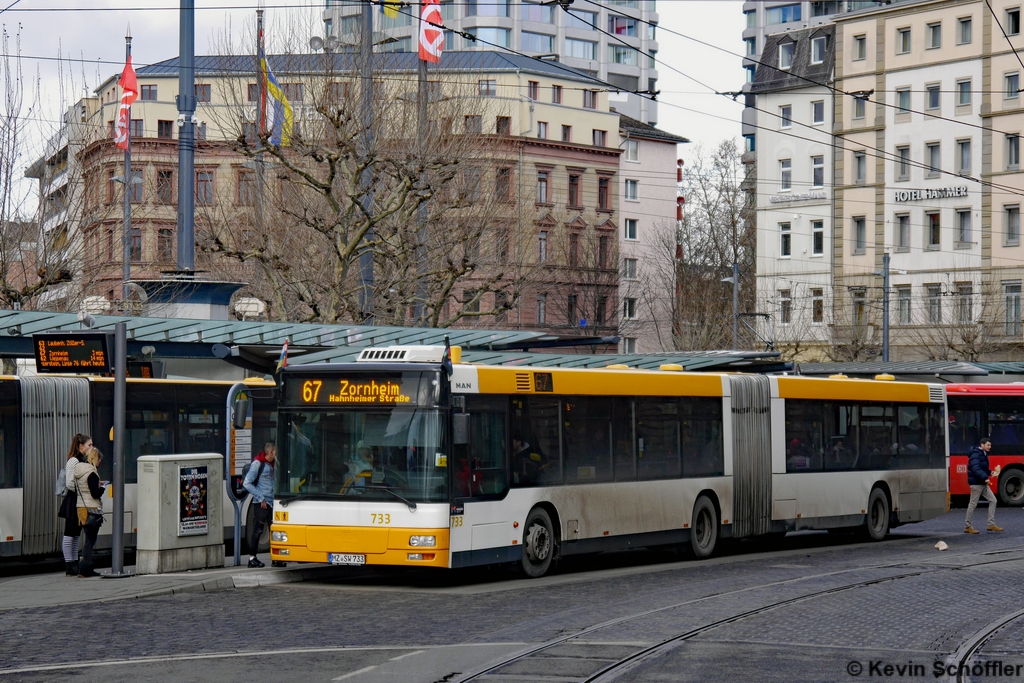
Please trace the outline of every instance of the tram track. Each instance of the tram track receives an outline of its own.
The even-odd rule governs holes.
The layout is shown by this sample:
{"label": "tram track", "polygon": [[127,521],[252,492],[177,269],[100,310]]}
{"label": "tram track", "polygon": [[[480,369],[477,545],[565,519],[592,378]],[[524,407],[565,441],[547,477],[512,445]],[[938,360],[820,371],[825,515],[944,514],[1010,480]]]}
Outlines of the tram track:
{"label": "tram track", "polygon": [[1013,622],[1024,617],[1024,609],[1003,616],[987,625],[961,644],[959,648],[947,658],[947,680],[953,683],[970,683],[972,668],[969,664],[969,660],[979,653],[986,644],[998,633]]}
{"label": "tram track", "polygon": [[[668,652],[684,642],[720,627],[804,602],[870,586],[925,575],[1004,563],[1024,561],[1024,557],[994,559],[968,564],[941,564],[920,567],[911,571],[844,584],[777,601],[705,623],[611,661],[603,658],[591,658],[595,661],[609,662],[587,675],[576,679],[580,683],[606,683],[649,660]],[[611,627],[689,606],[760,590],[855,572],[891,569],[910,566],[904,562],[872,565],[792,578],[713,594],[605,621],[512,654],[504,659],[458,677],[449,678],[450,683],[466,683],[488,679],[501,681],[503,669],[535,659],[543,659],[543,655],[554,649]],[[948,660],[957,664],[965,662],[1001,629],[1024,614],[1022,610],[994,622],[966,642]],[[963,666],[957,666],[957,678],[950,678],[958,683],[968,683],[969,678],[963,678]],[[980,555],[975,553],[965,553],[947,558],[947,562],[957,557]],[[1024,549],[1014,548],[997,552],[1003,554]],[[563,682],[569,678],[558,678]]]}

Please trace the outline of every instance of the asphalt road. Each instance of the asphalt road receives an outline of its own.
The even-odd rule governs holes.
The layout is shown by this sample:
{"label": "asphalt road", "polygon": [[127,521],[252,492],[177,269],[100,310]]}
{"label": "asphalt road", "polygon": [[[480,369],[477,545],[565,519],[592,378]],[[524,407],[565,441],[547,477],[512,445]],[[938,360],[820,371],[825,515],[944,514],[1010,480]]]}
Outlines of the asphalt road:
{"label": "asphalt road", "polygon": [[[340,570],[333,580],[28,610],[0,610],[0,681],[84,681],[348,681],[352,683],[472,681],[769,681],[956,680],[957,665],[965,664],[971,681],[1024,681],[1024,511],[1000,509],[998,519],[1005,533],[964,536],[962,509],[930,522],[899,528],[886,541],[874,544],[822,533],[793,534],[773,542],[735,542],[709,561],[700,562],[668,552],[637,552],[573,559],[550,576],[531,582],[503,568],[454,572]],[[945,552],[933,548],[940,539],[951,546]]]}

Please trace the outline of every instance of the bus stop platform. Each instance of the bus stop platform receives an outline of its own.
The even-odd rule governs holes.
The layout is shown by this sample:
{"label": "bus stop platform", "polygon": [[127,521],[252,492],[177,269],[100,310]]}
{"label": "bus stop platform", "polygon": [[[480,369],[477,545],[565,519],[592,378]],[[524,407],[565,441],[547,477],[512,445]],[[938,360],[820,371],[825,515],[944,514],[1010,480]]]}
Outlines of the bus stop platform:
{"label": "bus stop platform", "polygon": [[101,576],[87,579],[66,576],[61,561],[58,571],[4,576],[0,576],[0,611],[16,609],[28,609],[84,603],[102,602],[185,593],[197,593],[299,582],[326,577],[337,570],[328,565],[312,564],[291,564],[281,568],[272,568],[269,553],[259,556],[266,566],[260,569],[250,569],[245,566],[246,556],[241,566],[233,566],[233,557],[227,557],[225,567],[163,574],[134,575],[134,566],[125,567],[132,576],[116,579],[102,578],[110,569],[98,569]]}

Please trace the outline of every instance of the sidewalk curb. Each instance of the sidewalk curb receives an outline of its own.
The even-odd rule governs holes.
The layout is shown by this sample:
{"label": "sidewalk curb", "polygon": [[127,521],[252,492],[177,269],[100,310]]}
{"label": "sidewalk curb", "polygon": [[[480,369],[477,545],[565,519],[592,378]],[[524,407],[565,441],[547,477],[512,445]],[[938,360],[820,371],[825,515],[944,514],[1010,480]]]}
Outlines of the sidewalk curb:
{"label": "sidewalk curb", "polygon": [[208,579],[169,588],[165,588],[142,592],[136,594],[103,599],[99,601],[104,603],[125,600],[191,593],[214,592],[235,589],[252,588],[301,582],[309,580],[314,580],[328,576],[332,573],[333,567],[318,566],[287,571],[276,571],[233,574],[228,576]]}

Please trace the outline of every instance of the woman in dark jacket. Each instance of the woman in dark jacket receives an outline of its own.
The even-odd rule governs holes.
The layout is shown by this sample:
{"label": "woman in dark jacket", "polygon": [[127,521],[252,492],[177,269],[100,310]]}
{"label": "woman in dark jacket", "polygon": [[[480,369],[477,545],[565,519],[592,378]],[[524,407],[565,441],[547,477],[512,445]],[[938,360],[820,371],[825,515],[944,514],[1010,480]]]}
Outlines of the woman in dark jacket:
{"label": "woman in dark jacket", "polygon": [[62,541],[62,550],[65,562],[66,576],[76,577],[79,571],[78,564],[79,540],[81,532],[78,517],[75,512],[77,505],[77,497],[74,472],[77,465],[86,460],[85,455],[94,443],[89,436],[82,434],[76,434],[73,439],[67,455],[64,471],[65,490],[63,495],[71,497],[69,508],[72,512],[65,519],[65,524]]}

